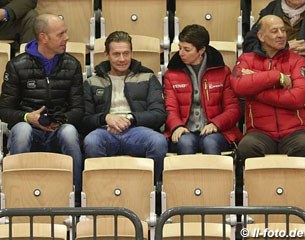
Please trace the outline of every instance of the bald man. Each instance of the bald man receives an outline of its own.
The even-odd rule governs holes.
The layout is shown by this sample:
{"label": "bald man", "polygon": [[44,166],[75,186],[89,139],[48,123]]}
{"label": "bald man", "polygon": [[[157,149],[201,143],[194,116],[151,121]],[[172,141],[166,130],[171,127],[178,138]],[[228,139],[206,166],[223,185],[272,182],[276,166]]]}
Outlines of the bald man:
{"label": "bald man", "polygon": [[282,19],[274,15],[267,15],[260,20],[258,24],[258,31],[257,36],[260,42],[260,47],[255,49],[253,53],[245,53],[240,56],[230,78],[233,90],[238,96],[246,99],[245,105],[247,132],[239,144],[238,148],[242,158],[259,157],[269,154],[286,154],[290,156],[305,156],[305,112],[304,108],[305,98],[305,58],[288,49],[286,30]]}
{"label": "bald man", "polygon": [[69,38],[67,34],[67,28],[63,19],[56,15],[44,14],[37,17],[34,24],[34,31],[36,39],[27,44],[25,53],[19,55],[7,63],[0,101],[0,117],[2,121],[6,122],[11,130],[8,143],[8,148],[11,155],[15,154],[33,151],[41,151],[56,152],[70,155],[73,159],[74,181],[76,196],[76,203],[80,206],[82,163],[82,156],[79,144],[78,132],[75,126],[81,121],[84,112],[83,97],[83,88],[82,71],[80,63],[72,56],[65,52],[67,42]]}

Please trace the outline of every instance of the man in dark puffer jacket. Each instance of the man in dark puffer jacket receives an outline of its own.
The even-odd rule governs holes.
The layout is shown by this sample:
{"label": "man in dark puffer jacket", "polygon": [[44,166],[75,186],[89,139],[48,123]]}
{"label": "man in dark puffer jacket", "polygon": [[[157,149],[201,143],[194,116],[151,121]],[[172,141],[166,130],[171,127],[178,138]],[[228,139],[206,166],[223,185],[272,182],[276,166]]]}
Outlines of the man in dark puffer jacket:
{"label": "man in dark puffer jacket", "polygon": [[141,65],[142,64],[132,58],[132,45],[131,38],[126,32],[118,31],[109,35],[105,42],[105,46],[109,61],[103,62],[96,66],[96,75],[84,82],[85,114],[83,126],[87,128],[87,131],[92,131],[84,138],[84,148],[86,157],[102,157],[118,155],[127,155],[151,158],[154,160],[155,176],[155,184],[160,178],[163,167],[163,160],[167,152],[167,143],[165,138],[161,133],[157,132],[165,121],[166,115],[161,85],[156,77],[151,70]]}
{"label": "man in dark puffer jacket", "polygon": [[0,117],[2,121],[6,122],[11,130],[9,138],[8,146],[10,154],[14,154],[35,151],[43,151],[60,152],[64,154],[72,156],[73,160],[74,177],[74,181],[76,192],[77,202],[79,202],[81,190],[82,156],[79,144],[78,132],[74,126],[80,122],[84,113],[82,72],[80,63],[72,56],[65,52],[66,44],[68,39],[67,30],[63,19],[55,15],[45,14],[37,17],[34,27],[37,40],[33,40],[26,45],[26,52],[12,59],[7,65],[0,100]]}

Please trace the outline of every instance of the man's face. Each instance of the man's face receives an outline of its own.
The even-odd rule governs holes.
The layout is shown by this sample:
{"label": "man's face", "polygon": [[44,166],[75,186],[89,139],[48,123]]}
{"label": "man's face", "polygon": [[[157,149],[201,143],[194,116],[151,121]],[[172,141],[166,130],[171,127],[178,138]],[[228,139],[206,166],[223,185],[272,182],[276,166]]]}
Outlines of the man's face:
{"label": "man's face", "polygon": [[280,18],[276,17],[270,17],[264,21],[261,29],[258,33],[258,36],[262,44],[263,49],[272,57],[276,53],[280,50],[284,49],[286,45],[287,39],[287,37],[285,27],[283,22]]}
{"label": "man's face", "polygon": [[111,66],[111,75],[119,76],[123,76],[127,74],[130,66],[132,57],[132,53],[130,45],[128,42],[111,42],[109,45],[109,50],[108,58],[110,62]]}
{"label": "man's face", "polygon": [[203,54],[205,49],[204,48],[198,51],[197,51],[196,47],[192,44],[187,42],[179,42],[179,54],[181,59],[185,64],[190,65],[196,65],[201,63],[202,58],[202,54]]}
{"label": "man's face", "polygon": [[305,4],[305,0],[286,0],[287,5],[294,9],[297,9],[301,7]]}
{"label": "man's face", "polygon": [[43,34],[45,34],[44,41],[44,46],[48,51],[49,52],[54,54],[60,54],[64,53],[66,49],[66,45],[69,38],[67,33],[67,29],[63,20],[57,19],[58,20],[51,19],[53,20],[50,20],[48,29],[46,33]]}

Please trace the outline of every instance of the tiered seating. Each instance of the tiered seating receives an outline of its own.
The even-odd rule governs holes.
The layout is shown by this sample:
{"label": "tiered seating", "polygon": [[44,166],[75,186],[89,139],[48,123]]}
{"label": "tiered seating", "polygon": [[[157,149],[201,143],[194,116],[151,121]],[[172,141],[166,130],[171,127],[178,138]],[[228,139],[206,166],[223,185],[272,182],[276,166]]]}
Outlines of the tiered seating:
{"label": "tiered seating", "polygon": [[250,24],[251,26],[258,20],[260,11],[266,7],[271,1],[272,0],[261,0],[257,1],[252,1],[251,10],[252,8],[250,19]]}
{"label": "tiered seating", "polygon": [[[141,219],[145,238],[148,238],[148,227],[150,227],[151,239],[153,239],[154,230],[152,224],[155,220],[155,195],[153,181],[153,160],[146,158],[140,158],[125,156],[90,158],[85,160],[85,168],[83,174],[83,188],[82,207],[124,207],[132,211]],[[99,236],[113,236],[114,232],[112,228],[105,228],[105,226],[111,226],[114,222],[113,218],[102,218],[98,223],[97,229]],[[92,220],[79,221],[77,228],[78,230],[78,239],[86,239],[89,233],[93,234]],[[134,229],[127,226],[131,226],[129,220],[123,218],[119,221],[126,222],[124,228],[119,228],[118,236],[127,236],[134,237]]]}
{"label": "tiered seating", "polygon": [[[197,154],[192,155],[176,155],[166,157],[164,162],[163,183],[162,212],[173,207],[188,206],[233,206],[235,201],[234,196],[233,178],[234,174],[233,169],[233,158],[226,156],[211,155]],[[213,237],[222,239],[223,233],[222,219],[217,217],[205,217],[205,229],[206,237]],[[184,234],[189,233],[188,237],[197,237],[201,239],[201,219],[197,217],[188,216],[184,218]],[[180,218],[172,218],[173,223],[164,225],[163,238],[169,238],[180,236]],[[231,228],[228,224],[226,227],[227,238],[230,238]]]}

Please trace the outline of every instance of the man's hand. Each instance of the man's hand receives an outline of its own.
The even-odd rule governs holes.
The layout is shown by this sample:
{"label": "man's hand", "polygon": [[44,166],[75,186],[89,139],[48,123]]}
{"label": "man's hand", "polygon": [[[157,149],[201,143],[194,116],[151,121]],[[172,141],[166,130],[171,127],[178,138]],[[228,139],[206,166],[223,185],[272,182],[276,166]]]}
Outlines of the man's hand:
{"label": "man's hand", "polygon": [[213,133],[218,132],[218,130],[215,124],[214,123],[210,123],[205,126],[204,127],[201,132],[200,134],[201,136],[203,135],[207,135]]}
{"label": "man's hand", "polygon": [[131,126],[131,122],[126,118],[125,117],[113,114],[107,114],[105,120],[108,126],[107,130],[111,132],[112,133],[116,133],[114,134],[120,133],[124,131],[130,127]]}
{"label": "man's hand", "polygon": [[43,126],[39,123],[39,119],[41,115],[45,109],[45,106],[42,106],[41,108],[35,111],[33,111],[27,114],[27,122],[35,127],[40,129],[44,131],[52,131],[56,130],[59,126],[59,124],[57,123],[52,123],[48,126]]}
{"label": "man's hand", "polygon": [[305,56],[305,40],[299,40],[293,39],[295,40],[291,40],[287,43],[289,43],[289,46],[290,50],[291,50],[297,53],[297,54]]}
{"label": "man's hand", "polygon": [[171,138],[172,140],[172,142],[176,143],[180,140],[179,139],[183,134],[188,133],[189,133],[189,130],[187,128],[183,127],[178,127],[173,133]]}
{"label": "man's hand", "polygon": [[292,85],[290,75],[281,74],[281,78],[283,77],[283,81],[282,78],[280,81],[281,87],[282,85],[284,89],[291,89],[292,87]]}
{"label": "man's hand", "polygon": [[4,19],[6,15],[6,11],[5,10],[1,8],[0,11],[0,21],[4,21],[2,20]]}

